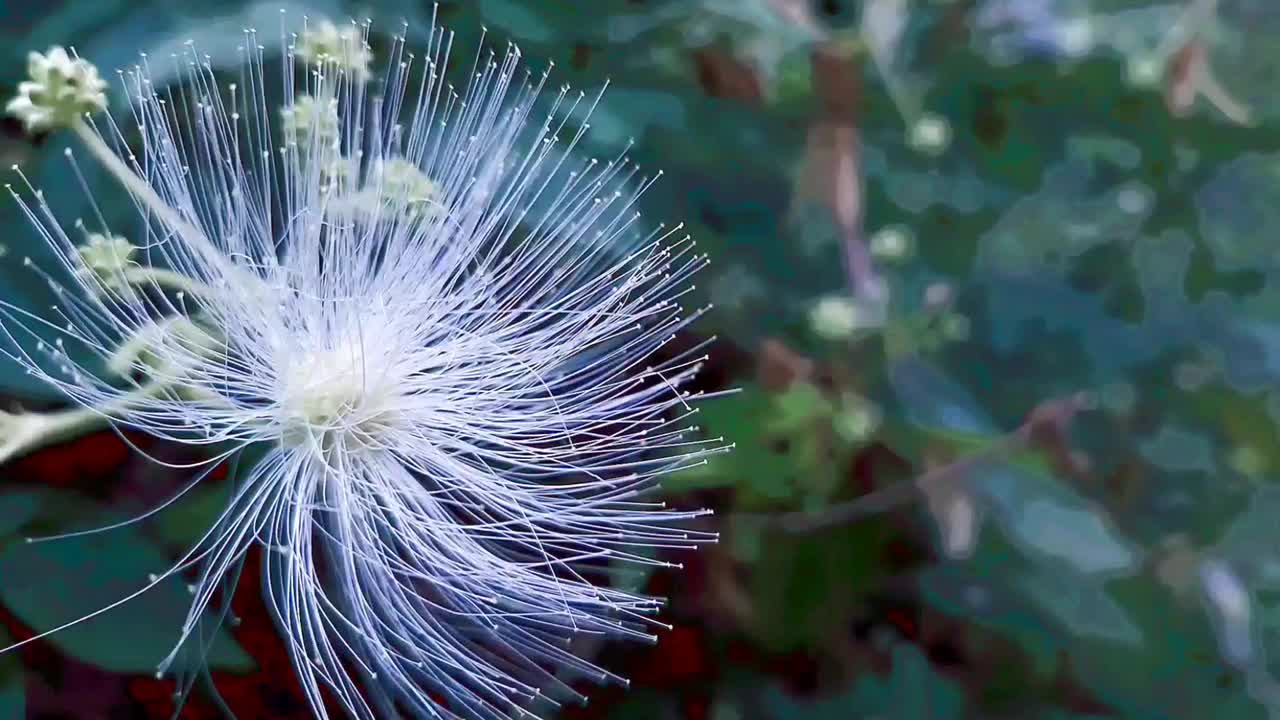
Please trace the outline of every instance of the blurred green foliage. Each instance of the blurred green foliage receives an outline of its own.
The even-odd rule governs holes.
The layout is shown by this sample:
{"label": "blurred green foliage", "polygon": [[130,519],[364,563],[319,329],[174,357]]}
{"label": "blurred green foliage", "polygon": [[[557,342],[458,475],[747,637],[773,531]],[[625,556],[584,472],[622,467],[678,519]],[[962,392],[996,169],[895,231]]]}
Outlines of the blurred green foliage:
{"label": "blurred green foliage", "polygon": [[[610,83],[579,153],[610,155],[634,138],[633,158],[665,176],[642,201],[649,219],[686,222],[714,263],[697,282],[715,308],[695,332],[717,336],[709,389],[740,389],[699,408],[700,431],[736,442],[736,452],[671,477],[664,485],[673,502],[712,502],[724,543],[673,579],[672,623],[708,628],[707,650],[721,669],[701,679],[705,710],[714,720],[864,718],[1257,718],[1280,712],[1280,562],[1276,476],[1280,469],[1280,250],[1280,102],[1273,83],[1280,58],[1280,6],[1267,0],[1149,2],[1134,0],[593,0],[441,0],[438,17],[459,34],[454,47],[514,39],[535,66],[554,60],[559,80],[590,91]],[[132,591],[216,516],[226,485],[214,485],[153,522],[96,538],[25,546],[21,534],[106,523],[115,515],[80,494],[13,491],[0,504],[0,604],[38,631]],[[280,1],[265,3],[61,2],[0,8],[0,84],[11,92],[27,50],[65,42],[105,69],[133,63],[139,50],[162,59],[191,37],[219,68],[234,73],[241,26],[277,27]],[[178,582],[53,639],[64,652],[116,672],[149,672],[180,625],[186,595]],[[68,218],[88,211],[52,136],[37,145],[12,133],[0,146]],[[49,291],[16,260],[45,253],[13,207],[2,208],[4,301],[47,305]],[[283,2],[292,14],[372,16],[376,32],[406,18],[420,38],[433,11],[430,2],[342,2]],[[601,711],[612,717],[679,717],[681,692],[638,687]],[[24,696],[14,661],[0,657],[0,716],[20,714]],[[126,225],[132,206],[91,170],[86,179],[113,220]],[[814,328],[815,305],[834,298],[849,308],[847,334]],[[882,294],[848,280],[850,245],[864,247]],[[216,668],[245,671],[252,661],[226,637],[209,651]],[[811,671],[799,688],[765,659],[799,653]],[[1077,413],[1039,417],[1047,402],[1086,393]],[[10,368],[4,386],[28,399],[46,393]],[[910,238],[903,250],[870,239],[886,228]],[[757,650],[749,661],[725,648],[736,641]]]}

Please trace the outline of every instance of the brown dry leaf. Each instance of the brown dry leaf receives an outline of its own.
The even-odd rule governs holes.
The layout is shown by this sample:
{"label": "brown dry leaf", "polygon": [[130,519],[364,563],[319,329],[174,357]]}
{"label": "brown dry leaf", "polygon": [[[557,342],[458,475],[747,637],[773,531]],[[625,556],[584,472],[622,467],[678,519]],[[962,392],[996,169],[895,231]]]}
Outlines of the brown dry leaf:
{"label": "brown dry leaf", "polygon": [[1235,124],[1249,127],[1255,123],[1250,108],[1234,98],[1221,84],[1213,73],[1205,46],[1198,38],[1192,38],[1170,59],[1166,89],[1166,101],[1171,114],[1183,118],[1192,112],[1196,99],[1201,97]]}
{"label": "brown dry leaf", "polygon": [[779,340],[767,339],[761,344],[757,364],[757,380],[761,387],[770,392],[779,392],[788,388],[793,382],[810,380],[816,371],[814,361],[792,350]]}
{"label": "brown dry leaf", "polygon": [[700,84],[707,94],[713,97],[737,100],[758,106],[763,101],[763,91],[759,74],[756,69],[748,63],[734,56],[725,49],[711,46],[694,51],[693,56]]}

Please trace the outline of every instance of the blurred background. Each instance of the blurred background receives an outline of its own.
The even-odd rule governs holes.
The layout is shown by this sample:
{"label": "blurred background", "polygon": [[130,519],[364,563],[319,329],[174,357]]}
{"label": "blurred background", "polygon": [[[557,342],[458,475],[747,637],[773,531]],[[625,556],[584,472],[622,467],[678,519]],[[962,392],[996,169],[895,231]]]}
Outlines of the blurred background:
{"label": "blurred background", "polygon": [[[592,702],[560,717],[660,720],[1250,719],[1280,715],[1280,299],[1272,287],[1280,277],[1280,4],[1264,0],[439,0],[439,19],[458,34],[454,63],[468,62],[485,26],[491,43],[517,42],[534,68],[555,61],[554,80],[590,91],[611,83],[578,152],[615,155],[634,139],[633,158],[665,175],[642,199],[649,219],[686,223],[712,260],[696,291],[715,307],[678,345],[717,337],[703,389],[741,388],[741,393],[703,405],[702,431],[737,442],[736,452],[664,481],[671,503],[715,507],[719,546],[671,559],[685,570],[641,575],[621,569],[606,581],[671,597],[657,646],[595,644],[577,650],[632,681],[631,688],[583,686]],[[154,506],[181,485],[185,476],[151,463],[109,431],[18,457],[0,466],[0,646],[50,628],[129,593],[200,535],[225,499],[230,468],[151,522],[100,536],[25,547],[23,535],[96,525]],[[189,0],[6,0],[0,4],[0,95],[12,96],[30,50],[72,44],[110,79],[141,52],[164,59],[191,38],[220,70],[236,74],[241,28],[255,26],[272,38],[281,8],[320,19],[372,18],[375,53],[404,18],[421,42],[434,12],[431,0]],[[189,596],[177,582],[74,629],[0,657],[0,719],[170,718],[175,684],[152,676],[185,615]],[[219,631],[204,676],[181,707],[180,718],[306,718],[285,652],[260,604],[255,557],[250,558],[232,605],[240,620]],[[7,120],[0,141],[0,165],[19,164],[65,219],[89,210],[62,156],[67,136],[29,137]],[[0,204],[0,299],[30,308],[49,304],[48,291],[20,260],[49,256],[12,202]],[[0,366],[5,409],[57,407],[50,393],[9,365]],[[87,185],[124,228],[132,206],[88,165]],[[190,451],[127,434],[140,449],[179,464]]]}

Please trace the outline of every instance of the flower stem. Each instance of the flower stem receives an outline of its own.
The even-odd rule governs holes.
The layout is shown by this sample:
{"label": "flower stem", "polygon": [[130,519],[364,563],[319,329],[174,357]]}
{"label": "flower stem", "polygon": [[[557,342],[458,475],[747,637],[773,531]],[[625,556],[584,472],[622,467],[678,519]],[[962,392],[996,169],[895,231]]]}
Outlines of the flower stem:
{"label": "flower stem", "polygon": [[191,295],[208,294],[210,288],[205,284],[186,275],[170,270],[146,266],[128,268],[124,270],[124,278],[131,284],[137,286],[151,285],[181,291]]}
{"label": "flower stem", "polygon": [[97,408],[77,408],[50,412],[0,413],[0,428],[4,428],[4,439],[0,446],[0,463],[4,463],[48,446],[74,439],[109,426],[112,417],[126,409],[135,401],[158,393],[167,387],[165,383],[152,382],[141,385],[131,392],[122,395],[103,407]]}
{"label": "flower stem", "polygon": [[259,288],[263,284],[258,277],[233,264],[223,252],[215,246],[200,228],[184,219],[178,212],[156,193],[153,187],[130,168],[83,119],[78,119],[71,127],[90,152],[127,190],[195,251],[199,258],[217,270],[222,277],[228,280],[236,279],[244,281],[247,288]]}

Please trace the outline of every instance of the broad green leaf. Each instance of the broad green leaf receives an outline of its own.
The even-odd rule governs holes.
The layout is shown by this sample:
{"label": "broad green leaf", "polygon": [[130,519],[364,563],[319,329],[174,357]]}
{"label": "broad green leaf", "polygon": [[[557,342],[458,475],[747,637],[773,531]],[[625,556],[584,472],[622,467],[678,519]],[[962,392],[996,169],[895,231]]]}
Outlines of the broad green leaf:
{"label": "broad green leaf", "polygon": [[43,493],[37,490],[21,490],[0,494],[0,543],[7,536],[17,531],[40,512],[43,508],[45,497]]}
{"label": "broad green leaf", "polygon": [[1108,595],[1103,582],[1085,575],[1046,570],[1031,570],[1014,578],[1013,584],[1032,604],[1058,621],[1068,633],[1077,636],[1092,636],[1140,648],[1143,640],[1141,631],[1128,616],[1127,612]]}
{"label": "broad green leaf", "polygon": [[1107,516],[1105,509],[1085,498],[1065,483],[1041,470],[1010,464],[996,464],[989,467],[980,467],[971,473],[968,485],[988,511],[988,515],[1003,531],[1010,542],[1036,561],[1065,564],[1074,572],[1089,574],[1123,574],[1135,569],[1142,554],[1139,547],[1119,533]]}
{"label": "broad green leaf", "polygon": [[770,720],[844,720],[852,718],[892,718],[896,720],[959,720],[964,717],[965,695],[959,683],[938,674],[918,647],[900,642],[891,650],[892,664],[890,675],[884,678],[865,673],[853,684],[852,688],[834,696],[809,700],[793,698],[775,686],[771,686],[764,695],[764,708]]}
{"label": "broad green leaf", "polygon": [[548,24],[547,17],[556,13],[541,12],[519,0],[478,0],[481,16],[488,22],[493,24],[516,39],[539,43],[551,42],[555,39],[557,28]]}
{"label": "broad green leaf", "polygon": [[231,496],[231,483],[226,481],[213,482],[201,482],[183,497],[155,517],[154,522],[158,535],[167,542],[178,548],[186,548],[199,541],[225,509]]}
{"label": "broad green leaf", "polygon": [[[0,717],[17,719],[25,717],[25,684],[23,670],[19,655],[12,653],[0,655]],[[13,639],[0,627],[0,648],[7,647]]]}
{"label": "broad green leaf", "polygon": [[[0,548],[0,602],[36,632],[46,632],[107,607],[147,586],[149,573],[163,574],[172,564],[142,533],[136,524],[96,534],[34,543],[11,541]],[[175,645],[192,599],[181,578],[173,577],[92,619],[52,634],[48,640],[70,655],[112,671],[130,673],[151,673]],[[42,533],[54,528],[71,529],[61,522],[73,517],[77,530],[118,522],[121,516],[95,507],[90,501],[63,491],[51,496],[48,506],[57,513],[44,516],[37,525]],[[253,661],[223,629],[206,628],[205,639],[212,633],[213,642],[208,646],[207,661],[214,668],[242,671],[253,668]],[[195,659],[181,652],[174,666],[191,667]]]}

